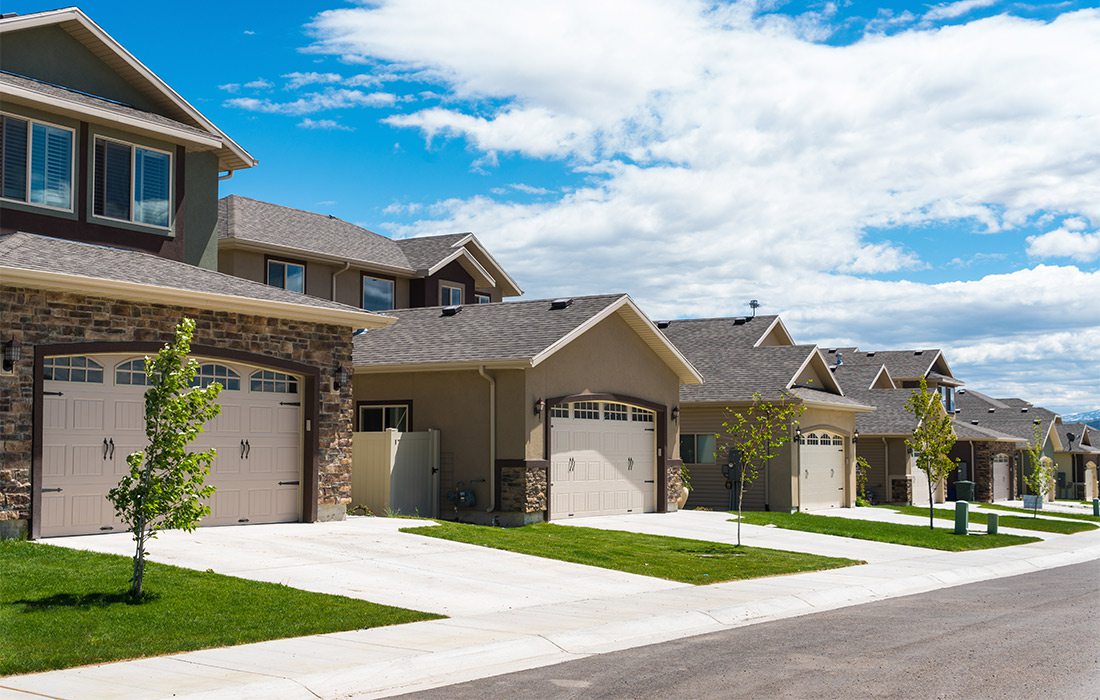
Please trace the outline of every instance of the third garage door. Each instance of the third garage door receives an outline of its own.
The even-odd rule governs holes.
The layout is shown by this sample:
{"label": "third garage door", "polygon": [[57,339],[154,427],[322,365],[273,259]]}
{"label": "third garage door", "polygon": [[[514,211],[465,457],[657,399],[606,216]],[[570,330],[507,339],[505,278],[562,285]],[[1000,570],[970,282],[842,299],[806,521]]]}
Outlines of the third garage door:
{"label": "third garage door", "polygon": [[550,519],[616,514],[651,512],[655,510],[656,458],[655,414],[651,411],[614,402],[579,402],[551,408],[551,458]]}

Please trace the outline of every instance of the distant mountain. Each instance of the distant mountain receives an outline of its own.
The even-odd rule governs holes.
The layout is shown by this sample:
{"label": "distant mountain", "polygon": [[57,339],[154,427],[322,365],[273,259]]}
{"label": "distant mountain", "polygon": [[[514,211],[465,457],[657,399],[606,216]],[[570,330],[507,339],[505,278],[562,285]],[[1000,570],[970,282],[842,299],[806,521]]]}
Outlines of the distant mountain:
{"label": "distant mountain", "polygon": [[1100,430],[1100,410],[1091,410],[1068,415],[1063,415],[1062,419],[1064,423],[1084,423]]}

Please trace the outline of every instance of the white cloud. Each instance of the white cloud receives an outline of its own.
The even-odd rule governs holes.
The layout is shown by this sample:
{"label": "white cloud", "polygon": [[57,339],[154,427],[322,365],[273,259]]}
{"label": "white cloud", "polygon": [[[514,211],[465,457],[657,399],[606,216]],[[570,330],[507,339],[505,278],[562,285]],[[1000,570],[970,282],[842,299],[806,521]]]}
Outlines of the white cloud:
{"label": "white cloud", "polygon": [[1027,237],[1027,251],[1030,256],[1041,258],[1063,257],[1083,262],[1090,262],[1100,258],[1100,231],[1089,232],[1081,231],[1081,220],[1069,220],[1061,228],[1036,236]]}
{"label": "white cloud", "polygon": [[226,106],[264,113],[295,115],[303,115],[326,110],[359,107],[379,107],[391,105],[396,102],[396,95],[378,92],[368,93],[358,90],[327,88],[323,91],[307,94],[295,100],[284,102],[255,98],[232,98],[225,101]]}
{"label": "white cloud", "polygon": [[335,73],[307,72],[292,72],[282,76],[287,82],[285,88],[289,90],[297,89],[304,86],[316,84],[337,83],[342,81],[342,75]]}
{"label": "white cloud", "polygon": [[354,128],[340,123],[334,120],[328,119],[322,119],[316,120],[309,118],[305,118],[297,124],[298,128],[317,130],[354,131]]}
{"label": "white cloud", "polygon": [[[626,289],[658,317],[741,313],[745,299],[760,298],[774,311],[785,311],[805,339],[848,338],[869,345],[957,345],[1100,327],[1100,317],[1083,300],[1100,297],[1100,271],[1045,267],[938,285],[868,276],[914,274],[924,265],[909,240],[884,240],[882,231],[972,219],[1013,247],[1022,243],[1008,233],[1049,212],[1100,222],[1100,91],[1094,90],[1100,57],[1100,10],[1081,10],[1045,22],[998,16],[936,29],[912,29],[836,47],[813,41],[830,32],[828,11],[794,18],[758,14],[752,1],[716,6],[702,0],[512,3],[475,0],[446,6],[424,0],[386,0],[322,13],[310,26],[316,50],[432,80],[448,104],[387,118],[395,126],[468,141],[478,168],[489,168],[505,154],[559,160],[586,179],[572,191],[534,203],[482,197],[441,201],[423,209],[423,219],[397,229],[402,234],[475,229],[533,296]],[[997,364],[976,360],[968,368],[977,378],[997,376]],[[1100,373],[1095,353],[1078,357],[1082,371]],[[958,3],[934,7],[931,12],[964,14]],[[950,260],[956,239],[942,237]],[[972,256],[963,246],[959,265]]]}
{"label": "white cloud", "polygon": [[255,90],[266,90],[274,87],[272,82],[262,78],[260,78],[255,80],[244,83],[243,87]]}
{"label": "white cloud", "polygon": [[229,93],[236,93],[240,91],[241,85],[238,83],[225,83],[217,86],[218,89]]}
{"label": "white cloud", "polygon": [[958,0],[954,2],[941,3],[933,7],[923,15],[923,19],[927,21],[939,21],[949,19],[955,19],[963,16],[975,10],[990,7],[996,4],[999,0]]}
{"label": "white cloud", "polygon": [[244,30],[242,33],[247,36],[252,36],[256,34],[256,32],[252,30]]}

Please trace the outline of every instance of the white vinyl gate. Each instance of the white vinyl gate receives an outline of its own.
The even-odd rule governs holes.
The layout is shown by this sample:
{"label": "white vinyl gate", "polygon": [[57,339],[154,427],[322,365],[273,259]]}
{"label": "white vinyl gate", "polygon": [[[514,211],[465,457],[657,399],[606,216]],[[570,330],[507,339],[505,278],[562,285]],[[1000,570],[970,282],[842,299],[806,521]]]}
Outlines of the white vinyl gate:
{"label": "white vinyl gate", "polygon": [[841,436],[818,430],[803,436],[799,449],[800,469],[800,509],[804,511],[837,507],[842,507],[844,503],[846,476],[844,440]]}
{"label": "white vinyl gate", "polygon": [[[147,387],[142,357],[99,355],[46,358],[43,378],[41,524],[41,537],[109,532],[123,529],[105,495],[129,469],[126,456],[145,447],[144,394]],[[217,489],[209,504],[213,510],[201,525],[217,525],[294,521],[300,519],[302,492],[300,380],[280,372],[201,358],[200,383],[220,382],[224,387],[219,397],[221,413],[192,444],[195,451],[213,447],[218,451],[207,481]]]}
{"label": "white vinyl gate", "polygon": [[653,412],[619,403],[603,402],[578,402],[571,405],[551,408],[550,519],[616,514],[651,512],[656,509],[656,438]]}

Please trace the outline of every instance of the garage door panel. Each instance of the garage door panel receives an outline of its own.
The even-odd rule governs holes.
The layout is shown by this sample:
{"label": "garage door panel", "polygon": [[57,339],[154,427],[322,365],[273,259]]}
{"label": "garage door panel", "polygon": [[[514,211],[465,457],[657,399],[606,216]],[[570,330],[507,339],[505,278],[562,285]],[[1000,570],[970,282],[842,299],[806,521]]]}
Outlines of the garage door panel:
{"label": "garage door panel", "polygon": [[62,397],[47,396],[43,398],[43,428],[48,429],[63,430],[68,427],[67,419],[67,410],[68,402]]}
{"label": "garage door panel", "polygon": [[68,451],[65,445],[43,445],[41,466],[44,480],[54,477],[61,477],[66,474],[67,454]]}
{"label": "garage door panel", "polygon": [[276,431],[282,434],[288,433],[296,431],[299,424],[299,411],[297,407],[285,406],[279,406],[277,412],[277,420]]}
{"label": "garage door panel", "polygon": [[242,406],[235,404],[223,404],[219,415],[211,422],[214,424],[207,429],[213,432],[224,434],[241,432],[241,426]]}
{"label": "garage door panel", "polygon": [[248,432],[252,434],[272,432],[275,426],[274,415],[274,408],[270,406],[253,406],[249,408],[249,421]]}
{"label": "garage door panel", "polygon": [[137,400],[116,400],[114,403],[114,419],[113,428],[116,430],[128,430],[143,431],[145,427],[144,422],[144,402],[142,398]]}
{"label": "garage door panel", "polygon": [[104,426],[104,407],[105,401],[101,399],[91,399],[77,398],[72,401],[73,430],[102,430]]}
{"label": "garage door panel", "polygon": [[70,518],[70,524],[75,527],[88,527],[97,530],[103,523],[110,523],[113,519],[113,509],[104,494],[90,494],[74,495],[69,498]]}
{"label": "garage door panel", "polygon": [[279,475],[297,474],[300,470],[299,466],[300,458],[300,449],[296,446],[285,446],[276,448],[275,457],[275,473]]}
{"label": "garage door panel", "polygon": [[271,474],[274,470],[274,448],[267,446],[256,446],[249,452],[249,456],[245,461],[245,468],[249,474]]}
{"label": "garage door panel", "polygon": [[[70,474],[77,477],[92,477],[104,475],[104,467],[112,466],[104,457],[105,448],[102,444],[90,444],[72,445],[71,453],[72,459]],[[113,474],[113,471],[107,473]]]}
{"label": "garage door panel", "polygon": [[41,500],[41,523],[44,530],[51,528],[60,528],[64,526],[64,519],[66,499],[62,494],[43,494]]}

